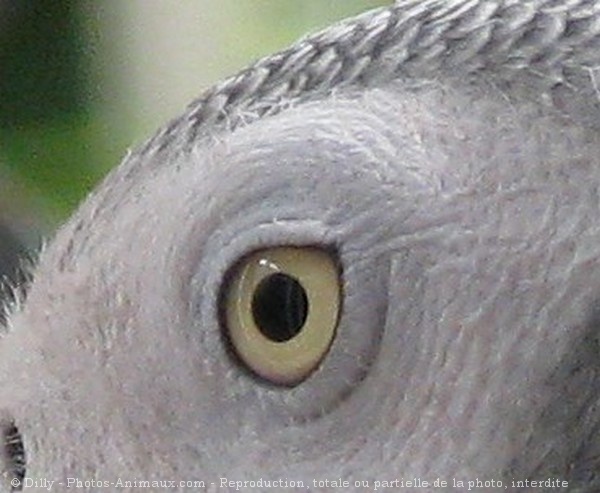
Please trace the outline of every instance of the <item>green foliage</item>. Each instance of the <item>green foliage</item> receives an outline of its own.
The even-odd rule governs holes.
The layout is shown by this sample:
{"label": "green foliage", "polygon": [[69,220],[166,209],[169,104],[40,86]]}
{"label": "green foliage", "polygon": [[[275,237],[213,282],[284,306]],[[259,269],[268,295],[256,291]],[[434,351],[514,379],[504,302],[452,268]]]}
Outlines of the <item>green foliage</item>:
{"label": "green foliage", "polygon": [[[110,45],[111,33],[94,16],[110,9],[110,21],[119,24],[128,11],[124,4],[108,3],[89,4],[85,2],[30,0],[26,2],[4,2],[0,25],[0,65],[2,72],[0,79],[0,167],[4,167],[35,200],[30,201],[42,205],[44,221],[58,222],[67,216],[111,166],[115,165],[125,153],[129,141],[143,139],[132,123],[136,121],[129,113],[132,105],[113,103],[119,112],[108,116],[101,103],[127,93],[118,77],[114,76],[112,81],[100,83],[99,77],[119,73],[119,66],[111,67],[111,53],[98,54],[99,49],[118,50],[123,47]],[[241,68],[259,57],[286,46],[308,31],[313,32],[334,21],[389,2],[370,0],[210,0],[197,5],[218,9],[222,25],[215,30],[221,59],[227,59],[215,74],[215,79],[232,73],[230,67]],[[147,123],[148,128],[155,128],[161,121]],[[138,3],[138,11],[143,15],[145,4]],[[109,96],[104,93],[108,87],[114,92]],[[173,115],[181,109],[173,108]]]}
{"label": "green foliage", "polygon": [[35,195],[44,208],[49,220],[59,220],[69,214],[82,198],[97,182],[102,176],[104,171],[98,158],[107,152],[107,140],[109,136],[101,125],[100,120],[89,117],[83,112],[57,116],[51,123],[22,125],[1,131],[5,143],[2,147],[4,164],[29,192]]}

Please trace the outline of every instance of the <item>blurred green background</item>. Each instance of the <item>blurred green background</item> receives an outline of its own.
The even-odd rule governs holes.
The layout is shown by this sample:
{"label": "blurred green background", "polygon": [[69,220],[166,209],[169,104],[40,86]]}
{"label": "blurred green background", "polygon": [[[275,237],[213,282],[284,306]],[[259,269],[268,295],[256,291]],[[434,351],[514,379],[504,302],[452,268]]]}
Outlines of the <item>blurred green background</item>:
{"label": "blurred green background", "polygon": [[128,149],[140,143],[168,119],[176,115],[206,88],[223,77],[232,74],[258,58],[285,47],[301,36],[324,27],[334,21],[391,2],[378,0],[136,0],[74,1],[62,0],[0,0],[0,276],[13,272],[15,259],[25,250],[38,248],[42,237],[49,237],[108,170],[117,164]]}

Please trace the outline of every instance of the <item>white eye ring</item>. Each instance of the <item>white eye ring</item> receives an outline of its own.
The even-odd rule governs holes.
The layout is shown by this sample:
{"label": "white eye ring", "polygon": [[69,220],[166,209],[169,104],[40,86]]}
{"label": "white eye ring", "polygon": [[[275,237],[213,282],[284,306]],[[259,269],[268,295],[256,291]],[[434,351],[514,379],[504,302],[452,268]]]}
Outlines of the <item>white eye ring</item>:
{"label": "white eye ring", "polygon": [[341,302],[340,278],[334,257],[327,251],[314,247],[277,247],[258,251],[242,259],[235,269],[231,284],[227,286],[224,298],[225,306],[225,330],[236,354],[251,371],[272,383],[291,386],[300,383],[315,369],[326,354],[335,336]]}

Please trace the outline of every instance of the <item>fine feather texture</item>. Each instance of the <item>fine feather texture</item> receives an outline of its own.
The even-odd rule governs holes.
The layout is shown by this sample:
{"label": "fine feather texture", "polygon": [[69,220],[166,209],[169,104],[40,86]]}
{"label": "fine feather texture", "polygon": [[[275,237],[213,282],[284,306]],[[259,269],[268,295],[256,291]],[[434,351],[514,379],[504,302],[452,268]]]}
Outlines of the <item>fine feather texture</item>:
{"label": "fine feather texture", "polygon": [[457,72],[464,74],[483,72],[488,77],[508,82],[524,73],[537,79],[540,91],[561,84],[569,84],[569,70],[586,71],[595,84],[594,70],[600,65],[600,5],[592,0],[408,0],[397,2],[395,6],[379,9],[338,24],[300,41],[287,50],[265,58],[213,88],[189,106],[186,112],[156,135],[144,146],[145,152],[152,153],[175,140],[183,139],[188,145],[197,144],[198,138],[215,131],[219,125],[231,130],[295,101],[313,98],[341,87],[378,85],[393,79],[433,79]]}
{"label": "fine feather texture", "polygon": [[[353,481],[348,490],[362,491],[358,482],[406,478],[504,481],[508,491],[518,491],[512,480],[557,478],[568,480],[570,491],[597,492],[600,369],[598,361],[597,308],[600,295],[599,156],[596,69],[599,59],[600,4],[594,1],[428,0],[399,2],[336,25],[258,63],[210,91],[121,164],[58,233],[42,255],[26,304],[10,318],[15,330],[1,339],[0,351],[0,406],[14,457],[1,463],[4,487],[11,474],[52,479],[201,479],[218,484],[221,477],[244,480],[287,478],[306,481],[301,491],[330,491],[311,481],[339,477]],[[331,247],[339,257],[343,279],[343,308],[336,338],[318,370],[299,386],[283,390],[253,378],[227,354],[219,318],[219,292],[227,289],[227,270],[251,251],[280,245]]]}
{"label": "fine feather texture", "polygon": [[586,122],[588,126],[600,129],[595,116],[600,109],[600,93],[596,70],[600,65],[600,5],[594,0],[399,0],[394,6],[374,10],[334,25],[318,33],[307,36],[286,50],[264,58],[208,90],[179,116],[166,125],[134,152],[130,152],[94,193],[97,198],[96,209],[100,209],[109,190],[112,197],[126,195],[139,173],[151,173],[155,168],[175,163],[180,156],[188,156],[198,146],[217,142],[220,135],[308,100],[317,100],[344,89],[376,87],[394,81],[403,81],[407,87],[433,82],[454,76],[484,79],[502,92],[516,93],[519,86],[524,86],[528,93],[527,98],[548,96],[551,90],[563,108]]}

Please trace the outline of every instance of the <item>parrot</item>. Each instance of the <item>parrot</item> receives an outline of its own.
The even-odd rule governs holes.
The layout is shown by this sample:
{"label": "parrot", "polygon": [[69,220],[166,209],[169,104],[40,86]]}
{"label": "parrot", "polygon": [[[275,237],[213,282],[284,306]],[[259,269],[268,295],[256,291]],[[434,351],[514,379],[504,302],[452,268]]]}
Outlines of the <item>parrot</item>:
{"label": "parrot", "polygon": [[260,60],[208,90],[113,169],[41,251],[27,283],[10,304],[0,346],[0,491],[312,491],[562,491],[589,493],[600,491],[600,6],[597,0],[401,0],[334,24]]}

